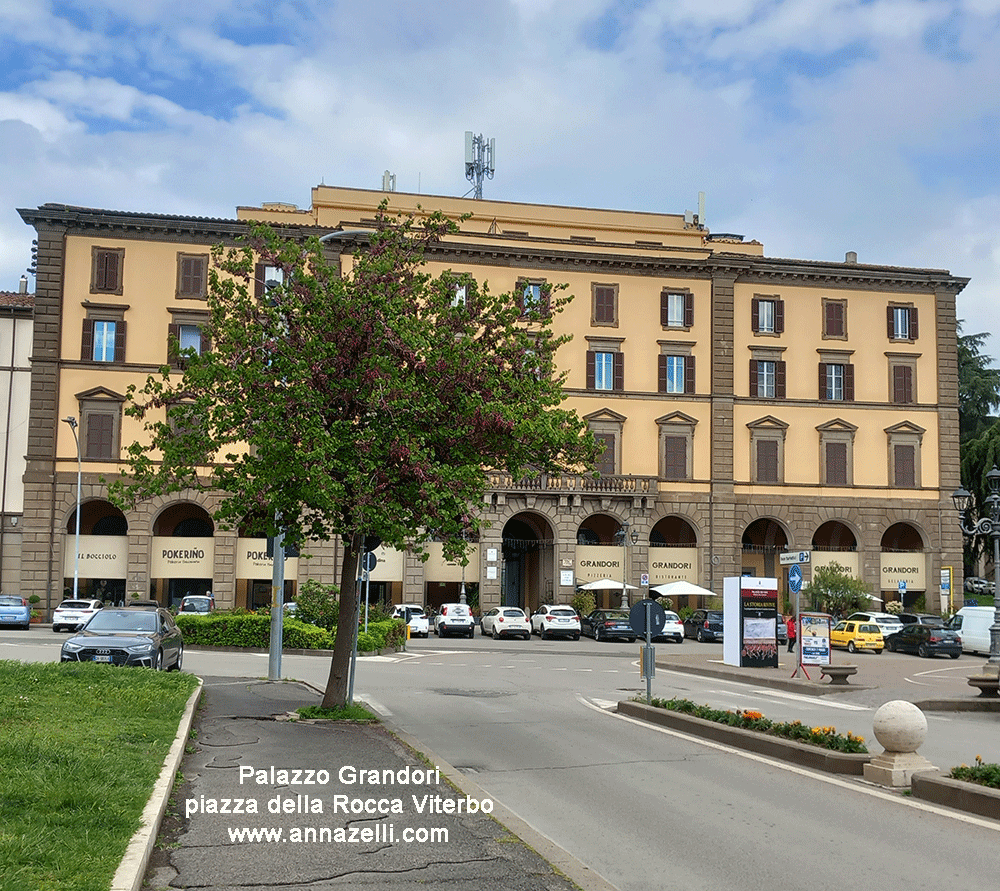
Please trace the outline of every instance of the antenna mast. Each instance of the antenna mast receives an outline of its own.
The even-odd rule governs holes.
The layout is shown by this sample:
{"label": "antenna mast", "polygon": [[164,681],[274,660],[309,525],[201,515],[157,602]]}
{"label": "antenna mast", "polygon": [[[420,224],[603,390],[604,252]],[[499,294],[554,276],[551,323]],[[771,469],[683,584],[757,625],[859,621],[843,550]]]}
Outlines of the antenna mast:
{"label": "antenna mast", "polygon": [[483,196],[482,189],[484,176],[490,179],[494,177],[495,163],[495,139],[491,138],[487,140],[480,134],[475,136],[472,131],[465,131],[465,174],[467,179],[474,184],[474,198],[481,200]]}

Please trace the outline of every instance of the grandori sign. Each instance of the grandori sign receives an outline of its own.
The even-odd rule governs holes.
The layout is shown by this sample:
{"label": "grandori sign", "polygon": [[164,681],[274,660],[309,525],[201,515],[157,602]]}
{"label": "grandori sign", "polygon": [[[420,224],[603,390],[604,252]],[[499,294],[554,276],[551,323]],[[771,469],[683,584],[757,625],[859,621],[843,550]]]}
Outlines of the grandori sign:
{"label": "grandori sign", "polygon": [[606,578],[618,581],[623,579],[623,548],[612,546],[590,545],[577,545],[576,550],[576,576],[578,581],[589,582]]}
{"label": "grandori sign", "polygon": [[152,578],[212,578],[214,571],[214,538],[153,537],[150,574]]}
{"label": "grandori sign", "polygon": [[[127,536],[80,535],[80,548],[79,574],[81,578],[98,579],[127,579],[128,547]],[[68,535],[65,540],[64,553],[64,576],[69,577],[74,575],[76,564],[76,535]]]}
{"label": "grandori sign", "polygon": [[901,553],[883,552],[880,556],[880,590],[897,590],[900,581],[905,581],[908,590],[926,590],[927,586],[926,577],[926,555],[922,553]]}
{"label": "grandori sign", "polygon": [[649,547],[648,552],[650,585],[656,585],[678,581],[687,581],[693,584],[699,584],[698,571],[698,550],[694,548],[677,548]]}

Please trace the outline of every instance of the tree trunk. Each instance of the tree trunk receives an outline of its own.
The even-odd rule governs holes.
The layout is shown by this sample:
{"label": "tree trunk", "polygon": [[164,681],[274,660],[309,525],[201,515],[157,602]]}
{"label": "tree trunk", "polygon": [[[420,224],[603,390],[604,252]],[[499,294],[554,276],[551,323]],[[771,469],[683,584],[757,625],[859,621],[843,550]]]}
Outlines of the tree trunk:
{"label": "tree trunk", "polygon": [[359,613],[357,580],[358,560],[362,546],[362,537],[357,534],[344,541],[344,556],[342,569],[337,634],[327,683],[322,704],[323,708],[341,708],[347,704],[349,687],[351,660]]}

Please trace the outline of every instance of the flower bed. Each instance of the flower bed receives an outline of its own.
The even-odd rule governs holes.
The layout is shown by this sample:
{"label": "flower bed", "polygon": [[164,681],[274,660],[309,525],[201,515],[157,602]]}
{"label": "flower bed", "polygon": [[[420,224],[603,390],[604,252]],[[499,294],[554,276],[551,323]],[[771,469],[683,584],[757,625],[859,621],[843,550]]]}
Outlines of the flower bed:
{"label": "flower bed", "polygon": [[1000,764],[994,763],[984,763],[982,757],[977,754],[975,766],[962,765],[952,769],[949,775],[951,778],[965,781],[1000,790]]}
{"label": "flower bed", "polygon": [[868,752],[863,738],[849,732],[845,735],[837,733],[834,727],[810,727],[799,721],[787,722],[776,722],[766,718],[762,713],[752,710],[742,710],[728,711],[695,704],[689,700],[674,698],[669,700],[652,699],[651,706],[678,712],[710,721],[816,746],[838,752],[864,754]]}

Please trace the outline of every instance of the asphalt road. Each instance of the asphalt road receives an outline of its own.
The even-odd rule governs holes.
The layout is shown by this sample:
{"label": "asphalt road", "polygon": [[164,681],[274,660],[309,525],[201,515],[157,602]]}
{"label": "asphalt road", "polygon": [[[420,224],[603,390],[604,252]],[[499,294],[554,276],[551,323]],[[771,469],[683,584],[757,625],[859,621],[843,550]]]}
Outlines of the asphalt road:
{"label": "asphalt road", "polygon": [[[412,641],[407,655],[360,660],[356,688],[392,725],[405,729],[542,832],[622,889],[745,889],[840,888],[846,883],[892,891],[949,886],[965,889],[986,882],[1000,837],[1000,822],[966,817],[857,780],[830,777],[630,721],[607,711],[613,703],[640,691],[635,645],[560,641],[495,642],[477,639]],[[653,695],[680,695],[729,707],[758,708],[772,718],[795,716],[810,724],[829,723],[871,737],[871,718],[880,697],[917,684],[960,688],[961,680],[940,673],[954,666],[972,673],[981,660],[933,661],[886,653],[857,659],[867,674],[881,673],[886,683],[876,691],[860,690],[817,698],[658,670]],[[948,755],[968,745],[966,757],[1000,761],[996,740],[997,716],[929,715],[930,731],[924,754],[936,749]],[[201,674],[266,675],[266,654],[214,654],[189,651],[185,668]],[[28,634],[0,631],[3,658],[56,659],[62,636],[33,629]],[[322,686],[329,666],[326,657],[284,656],[284,673]],[[718,645],[684,643],[680,653],[719,653]]]}

